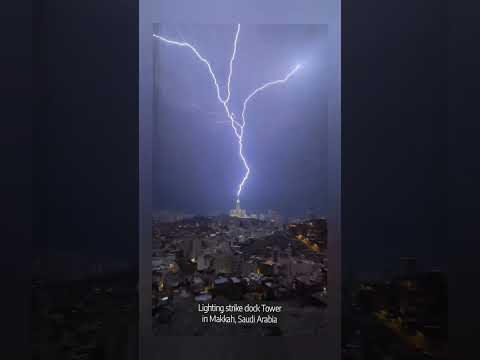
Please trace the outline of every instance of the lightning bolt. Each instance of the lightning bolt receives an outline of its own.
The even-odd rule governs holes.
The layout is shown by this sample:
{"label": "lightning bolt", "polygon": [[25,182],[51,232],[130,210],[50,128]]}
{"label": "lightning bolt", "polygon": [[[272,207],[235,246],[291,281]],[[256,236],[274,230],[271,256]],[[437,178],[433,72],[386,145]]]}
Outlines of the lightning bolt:
{"label": "lightning bolt", "polygon": [[262,91],[271,86],[287,82],[290,77],[302,67],[297,64],[292,71],[285,76],[285,78],[278,80],[269,82],[255,89],[244,101],[241,115],[242,119],[242,123],[240,129],[240,136],[237,136],[239,144],[239,153],[242,160],[246,169],[246,172],[238,188],[237,195],[237,199],[239,199],[241,193],[244,185],[249,176],[250,170],[245,157],[243,153],[243,140],[244,130],[246,123],[245,115],[248,102],[258,93]]}
{"label": "lightning bolt", "polygon": [[257,88],[244,100],[241,116],[241,122],[237,121],[234,114],[229,107],[229,103],[231,96],[231,80],[233,72],[233,63],[235,59],[237,48],[237,44],[240,31],[240,25],[238,23],[233,45],[233,51],[229,63],[229,70],[227,80],[227,94],[222,98],[219,84],[216,76],[209,61],[203,57],[195,47],[189,43],[184,41],[180,42],[168,39],[157,34],[153,34],[154,37],[168,44],[189,48],[195,54],[198,59],[206,65],[215,86],[217,98],[222,105],[229,120],[239,145],[239,155],[246,170],[241,182],[238,187],[236,195],[238,200],[250,173],[250,169],[243,151],[244,146],[243,142],[244,134],[244,130],[246,123],[246,118],[245,116],[248,103],[255,95],[269,87],[287,82],[290,77],[302,67],[297,65],[282,79],[269,82]]}

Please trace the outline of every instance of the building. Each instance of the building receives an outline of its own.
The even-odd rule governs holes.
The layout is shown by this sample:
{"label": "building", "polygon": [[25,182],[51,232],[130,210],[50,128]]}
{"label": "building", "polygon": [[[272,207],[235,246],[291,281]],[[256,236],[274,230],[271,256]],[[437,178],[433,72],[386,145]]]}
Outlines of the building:
{"label": "building", "polygon": [[249,260],[250,261],[246,261],[242,262],[241,267],[241,273],[243,276],[247,276],[252,273],[255,273],[257,270],[257,265],[255,261]]}
{"label": "building", "polygon": [[242,274],[242,267],[243,261],[241,257],[241,256],[236,255],[238,256],[233,256],[232,261],[232,272],[235,274]]}
{"label": "building", "polygon": [[230,210],[230,216],[240,218],[247,218],[246,210],[245,209],[241,209],[240,205],[240,201],[238,198],[236,201],[236,205],[235,209]]}
{"label": "building", "polygon": [[202,253],[202,243],[201,239],[197,238],[194,238],[192,242],[192,247],[191,251],[190,258],[195,259],[197,259]]}
{"label": "building", "polygon": [[233,256],[230,254],[220,254],[215,257],[213,265],[215,270],[217,274],[231,274],[233,269]]}
{"label": "building", "polygon": [[174,267],[176,266],[175,260],[175,256],[171,255],[167,255],[169,256],[157,257],[153,257],[152,260],[152,267],[153,271],[166,271],[170,270]]}
{"label": "building", "polygon": [[180,244],[180,248],[181,248],[184,258],[185,257],[189,258],[192,252],[193,247],[193,243],[194,239],[193,236],[188,235],[184,237]]}
{"label": "building", "polygon": [[265,220],[268,220],[277,223],[282,223],[283,221],[282,216],[276,211],[269,209],[271,210],[268,210],[266,215],[265,216]]}
{"label": "building", "polygon": [[197,259],[196,261],[197,265],[197,270],[202,271],[208,270],[209,266],[210,267],[212,260],[211,256],[207,254],[201,254]]}

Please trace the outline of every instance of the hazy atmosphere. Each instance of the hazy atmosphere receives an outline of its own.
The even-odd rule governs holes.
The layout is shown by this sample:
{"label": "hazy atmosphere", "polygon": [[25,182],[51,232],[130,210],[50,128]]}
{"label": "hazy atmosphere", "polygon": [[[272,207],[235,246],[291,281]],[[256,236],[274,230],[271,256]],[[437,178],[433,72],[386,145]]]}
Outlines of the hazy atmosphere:
{"label": "hazy atmosphere", "polygon": [[[273,86],[257,94],[248,104],[243,140],[245,156],[251,170],[241,195],[242,207],[254,212],[275,209],[287,215],[303,214],[308,208],[322,213],[326,209],[327,153],[327,105],[328,95],[326,65],[327,27],[322,25],[242,25],[232,71],[230,109],[240,117],[243,101],[253,90],[268,82],[284,78],[298,63],[303,67],[286,82]],[[153,139],[153,181],[154,211],[165,210],[203,214],[225,213],[234,206],[238,186],[245,172],[239,153],[239,146],[230,122],[217,96],[215,87],[206,65],[199,60],[189,48],[171,45],[154,38],[154,105],[155,119]],[[225,95],[230,60],[237,26],[233,25],[156,25],[153,32],[174,41],[191,43],[210,63],[219,83],[221,96]]]}

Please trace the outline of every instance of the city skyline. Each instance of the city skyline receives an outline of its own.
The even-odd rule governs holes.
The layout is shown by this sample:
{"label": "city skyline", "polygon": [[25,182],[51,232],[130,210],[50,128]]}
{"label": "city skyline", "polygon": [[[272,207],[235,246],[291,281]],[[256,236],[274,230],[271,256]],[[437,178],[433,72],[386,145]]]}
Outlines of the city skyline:
{"label": "city skyline", "polygon": [[[256,215],[258,216],[270,213],[276,213],[286,219],[303,219],[315,217],[316,218],[326,218],[325,214],[320,207],[314,208],[310,208],[299,211],[287,212],[289,213],[282,212],[277,209],[267,208],[257,208],[241,209],[245,211],[246,215]],[[194,211],[170,209],[158,209],[153,211],[152,214],[153,218],[156,218],[168,216],[176,216],[184,218],[188,217],[203,216],[209,217],[214,216],[232,216],[232,210],[236,210],[236,204],[232,204],[230,208],[221,210],[217,210],[204,213],[195,213]]]}
{"label": "city skyline", "polygon": [[[264,219],[247,214],[238,203],[228,216],[195,216],[188,218],[175,218],[170,221],[154,220],[152,229],[152,309],[154,334],[160,335],[225,335],[230,336],[276,334],[286,336],[305,334],[318,335],[326,325],[326,313],[328,305],[328,249],[327,219],[300,220],[294,223],[285,224],[278,214],[269,212]],[[271,325],[253,321],[247,326],[228,326],[222,319],[236,323],[237,317],[201,317],[195,310],[205,304],[244,306],[260,302],[268,306],[282,308],[282,313],[275,316],[265,316]],[[248,317],[239,316],[240,323]]]}

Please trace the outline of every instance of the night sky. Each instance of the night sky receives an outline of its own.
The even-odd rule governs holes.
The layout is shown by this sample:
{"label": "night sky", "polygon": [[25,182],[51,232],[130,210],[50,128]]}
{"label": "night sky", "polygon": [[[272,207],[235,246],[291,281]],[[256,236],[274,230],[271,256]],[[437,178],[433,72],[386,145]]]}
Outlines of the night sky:
{"label": "night sky", "polygon": [[[241,196],[242,205],[249,213],[275,209],[286,215],[302,215],[308,208],[326,213],[327,149],[328,144],[327,123],[327,107],[328,95],[326,63],[327,27],[323,25],[242,25],[237,45],[237,51],[233,69],[230,106],[234,113],[240,116],[243,100],[256,88],[267,82],[283,78],[298,62],[304,67],[289,79],[287,83],[276,85],[257,94],[249,103],[246,115],[247,122],[244,138],[244,150],[251,172]],[[207,68],[189,49],[167,44],[154,38],[155,88],[155,131],[153,135],[154,210],[170,210],[200,214],[224,213],[233,207],[237,187],[243,176],[244,168],[238,155],[238,144],[223,108],[216,96],[216,90]],[[153,32],[172,40],[189,42],[210,62],[220,85],[222,96],[226,90],[226,84],[236,25],[156,25]]]}

